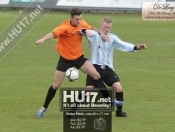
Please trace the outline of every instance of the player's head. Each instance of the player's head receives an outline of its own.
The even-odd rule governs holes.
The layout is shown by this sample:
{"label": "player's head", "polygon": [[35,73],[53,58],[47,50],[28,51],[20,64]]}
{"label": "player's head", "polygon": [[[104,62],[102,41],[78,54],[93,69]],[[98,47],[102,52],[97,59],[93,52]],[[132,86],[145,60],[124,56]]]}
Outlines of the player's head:
{"label": "player's head", "polygon": [[80,22],[82,18],[82,13],[81,9],[77,8],[72,8],[71,11],[71,24],[74,26],[79,26]]}
{"label": "player's head", "polygon": [[101,22],[101,31],[106,35],[109,33],[112,26],[112,19],[109,17],[107,16],[103,18]]}

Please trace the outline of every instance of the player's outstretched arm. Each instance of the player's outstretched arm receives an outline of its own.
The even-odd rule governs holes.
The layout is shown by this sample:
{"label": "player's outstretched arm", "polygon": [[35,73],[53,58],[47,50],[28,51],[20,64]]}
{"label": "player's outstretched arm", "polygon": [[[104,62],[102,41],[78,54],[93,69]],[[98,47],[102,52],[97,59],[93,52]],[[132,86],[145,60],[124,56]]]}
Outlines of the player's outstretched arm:
{"label": "player's outstretched arm", "polygon": [[107,35],[106,35],[100,30],[94,27],[93,26],[93,30],[97,31],[101,36],[104,41],[109,41],[109,39]]}
{"label": "player's outstretched arm", "polygon": [[137,46],[137,50],[147,49],[146,45],[144,44],[140,44]]}
{"label": "player's outstretched arm", "polygon": [[37,46],[38,45],[43,43],[44,41],[54,38],[54,34],[51,32],[49,33],[42,38],[36,41]]}

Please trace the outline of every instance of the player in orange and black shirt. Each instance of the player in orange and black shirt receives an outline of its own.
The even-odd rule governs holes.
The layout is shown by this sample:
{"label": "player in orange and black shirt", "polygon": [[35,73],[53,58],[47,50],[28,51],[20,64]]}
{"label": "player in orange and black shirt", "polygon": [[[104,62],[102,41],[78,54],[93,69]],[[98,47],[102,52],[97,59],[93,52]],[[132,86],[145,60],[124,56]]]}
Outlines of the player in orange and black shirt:
{"label": "player in orange and black shirt", "polygon": [[66,59],[69,60],[75,60],[80,57],[83,53],[81,46],[82,44],[82,36],[80,32],[81,28],[84,27],[89,29],[93,29],[93,27],[89,25],[83,20],[81,20],[81,16],[77,21],[78,26],[73,26],[70,22],[70,20],[68,20],[64,22],[54,29],[53,32],[55,38],[58,38],[57,45],[56,44],[56,49],[60,55],[61,56]]}
{"label": "player in orange and black shirt", "polygon": [[89,25],[83,20],[82,19],[82,12],[81,10],[77,8],[73,8],[71,11],[71,18],[68,20],[62,23],[51,32],[42,38],[36,41],[36,44],[41,44],[45,41],[54,38],[58,38],[57,44],[56,47],[57,52],[60,54],[60,58],[57,65],[55,75],[54,81],[53,85],[49,88],[44,104],[37,113],[36,116],[38,118],[42,117],[48,106],[53,98],[54,98],[56,91],[60,86],[65,76],[65,73],[68,68],[75,67],[79,69],[90,76],[95,80],[96,80],[97,86],[97,87],[101,88],[105,88],[106,87],[103,82],[99,74],[93,66],[90,61],[89,61],[84,57],[83,52],[81,47],[82,43],[82,34],[81,36],[80,31],[83,27],[84,28],[91,30],[92,29],[98,31],[101,35],[104,40],[105,40],[109,39],[104,35],[105,34],[97,29],[96,29]]}

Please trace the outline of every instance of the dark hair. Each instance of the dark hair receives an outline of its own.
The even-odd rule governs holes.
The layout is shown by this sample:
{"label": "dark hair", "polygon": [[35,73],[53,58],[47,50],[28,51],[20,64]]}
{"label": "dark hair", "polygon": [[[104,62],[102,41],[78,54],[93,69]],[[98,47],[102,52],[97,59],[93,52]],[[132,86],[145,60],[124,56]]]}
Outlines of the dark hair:
{"label": "dark hair", "polygon": [[70,12],[71,12],[71,17],[73,17],[75,15],[81,15],[82,14],[82,10],[78,8],[72,8]]}

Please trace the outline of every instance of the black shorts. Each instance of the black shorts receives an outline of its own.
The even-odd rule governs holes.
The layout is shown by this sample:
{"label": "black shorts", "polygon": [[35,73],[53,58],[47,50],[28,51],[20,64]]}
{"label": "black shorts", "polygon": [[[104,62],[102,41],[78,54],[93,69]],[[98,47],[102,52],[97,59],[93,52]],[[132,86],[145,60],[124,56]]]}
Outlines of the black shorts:
{"label": "black shorts", "polygon": [[[94,66],[96,70],[97,70],[100,75],[102,79],[105,83],[107,85],[111,87],[112,87],[113,83],[121,81],[120,80],[118,76],[112,69],[107,66],[103,66],[97,65],[95,64]],[[91,85],[96,87],[96,85],[94,79],[88,75],[87,74],[86,82],[86,86]]]}
{"label": "black shorts", "polygon": [[78,59],[74,60],[68,60],[60,56],[56,69],[57,70],[65,72],[68,68],[75,67],[78,69],[88,60],[84,55],[81,55]]}

